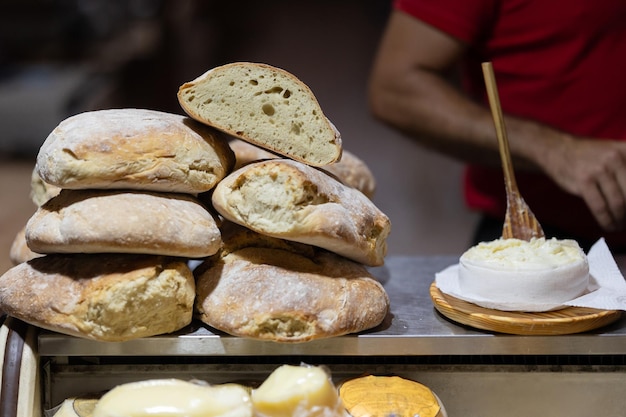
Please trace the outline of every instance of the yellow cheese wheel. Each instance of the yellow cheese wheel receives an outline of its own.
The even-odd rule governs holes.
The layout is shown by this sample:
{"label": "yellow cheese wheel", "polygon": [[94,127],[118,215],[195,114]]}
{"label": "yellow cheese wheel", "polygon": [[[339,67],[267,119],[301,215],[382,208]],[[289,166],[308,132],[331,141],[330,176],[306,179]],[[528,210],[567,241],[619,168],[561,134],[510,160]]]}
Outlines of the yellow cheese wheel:
{"label": "yellow cheese wheel", "polygon": [[396,376],[375,376],[369,375],[348,380],[342,383],[339,388],[339,395],[347,411],[354,417],[387,417],[391,416],[398,417],[445,417],[445,411],[434,393],[427,387],[417,382]]}

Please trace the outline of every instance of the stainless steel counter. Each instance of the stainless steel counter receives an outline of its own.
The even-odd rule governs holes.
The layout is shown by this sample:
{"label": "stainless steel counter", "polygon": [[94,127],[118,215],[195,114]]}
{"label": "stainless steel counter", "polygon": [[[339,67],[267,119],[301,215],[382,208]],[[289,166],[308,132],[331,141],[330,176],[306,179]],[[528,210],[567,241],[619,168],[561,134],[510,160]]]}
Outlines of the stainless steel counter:
{"label": "stainless steel counter", "polygon": [[391,312],[384,324],[365,333],[297,344],[283,344],[239,338],[217,333],[197,322],[178,333],[119,343],[96,342],[43,331],[38,336],[38,349],[42,364],[42,387],[44,408],[51,408],[71,396],[106,390],[123,383],[154,378],[201,379],[213,384],[237,381],[261,381],[282,363],[303,363],[327,365],[335,382],[367,373],[382,375],[394,374],[418,381],[430,387],[441,399],[450,417],[526,417],[532,415],[580,417],[599,414],[611,417],[623,417],[626,404],[626,318],[590,333],[553,336],[521,336],[498,334],[472,329],[449,321],[434,309],[428,290],[437,272],[458,260],[454,257],[389,257],[386,266],[372,270],[385,287],[391,299]]}
{"label": "stainless steel counter", "polygon": [[375,329],[358,334],[296,344],[285,344],[234,337],[219,333],[197,322],[177,333],[119,343],[97,342],[43,331],[39,337],[39,355],[44,356],[263,356],[267,355],[322,356],[403,356],[430,355],[626,355],[626,316],[606,327],[588,333],[553,336],[523,336],[496,334],[467,327],[450,321],[435,310],[431,301],[428,289],[438,271],[457,262],[458,258],[450,256],[440,257],[389,257],[384,267],[371,269],[385,287],[391,299],[391,312],[383,324]]}

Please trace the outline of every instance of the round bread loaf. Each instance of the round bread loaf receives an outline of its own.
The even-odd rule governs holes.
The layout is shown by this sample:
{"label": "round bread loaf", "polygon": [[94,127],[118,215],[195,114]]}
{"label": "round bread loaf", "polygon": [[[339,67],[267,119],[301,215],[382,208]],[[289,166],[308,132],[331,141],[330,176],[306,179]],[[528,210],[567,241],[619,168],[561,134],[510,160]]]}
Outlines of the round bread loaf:
{"label": "round bread loaf", "polygon": [[17,233],[11,245],[9,254],[9,258],[13,265],[21,263],[43,255],[32,251],[28,246],[26,242],[25,233],[25,226]]}
{"label": "round bread loaf", "polygon": [[285,159],[275,159],[249,164],[230,174],[215,187],[212,197],[213,207],[225,218],[262,234],[317,246],[328,250],[369,266],[383,265],[387,249],[387,240],[391,227],[390,219],[382,212],[362,193],[341,183],[318,169],[296,161]]}
{"label": "round bread loaf", "polygon": [[[320,168],[334,176],[343,183],[360,191],[369,198],[373,198],[376,188],[376,181],[373,174],[365,162],[344,148],[341,160],[330,164]],[[250,163],[262,160],[278,158],[279,156],[257,146],[241,140],[234,139],[229,141],[229,145],[235,154],[236,161],[234,170]]]}
{"label": "round bread loaf", "polygon": [[231,170],[234,163],[234,156],[224,135],[216,130],[181,115],[142,109],[109,109],[82,113],[65,119],[52,131],[42,145],[37,156],[36,170],[44,182],[66,189],[104,188],[109,189],[136,189],[197,194],[209,190]]}
{"label": "round bread loaf", "polygon": [[35,167],[32,172],[31,177],[31,184],[30,197],[34,204],[38,207],[42,205],[53,197],[59,194],[61,188],[44,182],[39,175]]}
{"label": "round bread loaf", "polygon": [[538,238],[530,241],[515,239],[497,239],[493,241],[480,243],[466,251],[460,258],[459,267],[459,289],[463,295],[472,299],[475,304],[488,308],[509,311],[544,311],[562,307],[564,302],[570,301],[583,294],[589,283],[589,269],[587,257],[575,240],[565,240]]}
{"label": "round bread loaf", "polygon": [[225,246],[219,253],[209,258],[195,269],[197,291],[196,304],[197,315],[204,323],[232,335],[281,342],[300,342],[354,333],[375,327],[383,321],[389,311],[389,298],[383,287],[368,271],[364,266],[327,251],[310,246],[259,235],[250,231],[231,235],[225,230],[224,235]]}
{"label": "round bread loaf", "polygon": [[211,69],[195,79],[180,86],[178,93],[178,100],[183,110],[191,117],[203,123],[214,127],[234,136],[279,154],[311,165],[320,166],[329,164],[341,159],[342,147],[340,134],[332,123],[325,116],[316,98],[308,86],[287,71],[264,64],[245,62],[236,62]]}
{"label": "round bread loaf", "polygon": [[102,341],[122,341],[172,332],[191,323],[195,290],[195,285],[192,273],[186,263],[178,259],[147,255],[98,254],[94,255],[49,255],[36,258],[13,267],[0,276],[0,310],[32,325],[70,335]]}
{"label": "round bread loaf", "polygon": [[112,190],[65,190],[41,206],[28,221],[26,227],[26,241],[30,249],[38,253],[140,253],[198,258],[214,255],[221,245],[221,235],[214,217],[194,196],[183,194]]}

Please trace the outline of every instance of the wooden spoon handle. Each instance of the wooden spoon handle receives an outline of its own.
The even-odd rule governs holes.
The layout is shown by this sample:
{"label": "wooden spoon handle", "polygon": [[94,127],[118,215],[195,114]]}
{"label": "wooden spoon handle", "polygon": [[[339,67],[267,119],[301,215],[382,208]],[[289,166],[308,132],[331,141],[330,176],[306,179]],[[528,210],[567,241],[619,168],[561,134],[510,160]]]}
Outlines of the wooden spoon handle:
{"label": "wooden spoon handle", "polygon": [[496,85],[495,76],[491,62],[484,62],[482,65],[486,88],[496,130],[496,135],[499,142],[499,149],[504,173],[506,186],[509,191],[517,192],[517,185],[513,169],[511,156],[509,150],[508,139],[504,122],[504,118],[502,113],[498,91]]}

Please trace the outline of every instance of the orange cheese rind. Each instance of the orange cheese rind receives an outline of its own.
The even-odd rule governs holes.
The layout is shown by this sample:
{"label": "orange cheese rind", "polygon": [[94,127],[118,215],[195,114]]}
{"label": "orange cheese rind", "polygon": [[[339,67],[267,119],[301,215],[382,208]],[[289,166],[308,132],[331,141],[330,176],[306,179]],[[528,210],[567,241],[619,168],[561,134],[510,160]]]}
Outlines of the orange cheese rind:
{"label": "orange cheese rind", "polygon": [[339,395],[346,409],[352,417],[387,417],[391,416],[398,417],[445,417],[445,412],[437,396],[427,387],[417,382],[397,376],[377,376],[369,375],[344,381],[339,388]]}

